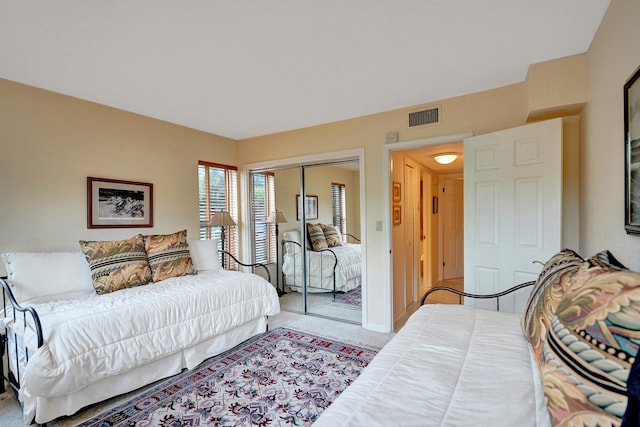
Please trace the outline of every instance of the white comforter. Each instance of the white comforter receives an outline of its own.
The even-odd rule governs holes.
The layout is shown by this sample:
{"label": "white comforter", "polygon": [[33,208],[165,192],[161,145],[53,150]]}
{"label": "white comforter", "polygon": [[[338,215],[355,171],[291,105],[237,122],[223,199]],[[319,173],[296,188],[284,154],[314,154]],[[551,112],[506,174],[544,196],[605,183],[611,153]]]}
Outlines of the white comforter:
{"label": "white comforter", "polygon": [[[27,408],[36,396],[52,397],[80,390],[87,385],[113,375],[121,373],[169,354],[180,351],[256,318],[279,314],[278,298],[274,286],[256,275],[220,270],[213,272],[175,278],[103,295],[95,295],[77,299],[61,300],[35,305],[43,327],[45,344],[33,353],[23,373],[20,397]],[[37,348],[36,339],[32,329],[28,327],[24,338],[30,348]],[[186,360],[185,365],[190,368],[201,361]],[[23,325],[8,325],[19,331],[24,329]]]}
{"label": "white comforter", "polygon": [[426,426],[537,427],[550,425],[538,372],[520,328],[519,315],[471,308],[457,305],[427,305],[418,310],[392,340],[384,347],[363,372],[319,418],[313,427],[360,426]]}
{"label": "white comforter", "polygon": [[[333,291],[333,277],[335,264],[336,282],[336,290],[345,292],[355,288],[360,285],[361,267],[361,244],[345,244],[341,246],[329,248],[335,255],[328,251],[307,251],[308,257],[307,275],[309,279],[309,286],[322,288]],[[295,253],[287,252],[283,259],[283,273],[291,278],[295,278],[295,286],[302,286],[302,250],[295,245]]]}

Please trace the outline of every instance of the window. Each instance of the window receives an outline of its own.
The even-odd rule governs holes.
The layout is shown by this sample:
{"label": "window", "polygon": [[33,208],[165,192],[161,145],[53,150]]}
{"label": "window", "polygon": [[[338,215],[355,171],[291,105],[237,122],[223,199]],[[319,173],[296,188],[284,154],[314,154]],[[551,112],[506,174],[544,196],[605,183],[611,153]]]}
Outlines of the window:
{"label": "window", "polygon": [[346,232],[346,209],[345,184],[333,183],[331,185],[332,203],[332,207],[333,225],[337,227],[343,236]]}
{"label": "window", "polygon": [[[237,224],[238,216],[237,191],[237,167],[200,161],[198,163],[199,197],[200,239],[221,239],[221,227],[210,227],[209,222],[212,214],[223,210],[228,211]],[[225,247],[227,251],[237,256],[238,252],[238,236],[237,227],[229,225],[226,229]],[[229,267],[235,268],[231,259]],[[222,249],[221,242],[219,248]]]}
{"label": "window", "polygon": [[271,213],[275,211],[275,181],[273,173],[252,173],[252,212],[253,234],[255,249],[255,262],[259,262],[267,264],[276,262],[276,245],[275,224],[265,223]]}

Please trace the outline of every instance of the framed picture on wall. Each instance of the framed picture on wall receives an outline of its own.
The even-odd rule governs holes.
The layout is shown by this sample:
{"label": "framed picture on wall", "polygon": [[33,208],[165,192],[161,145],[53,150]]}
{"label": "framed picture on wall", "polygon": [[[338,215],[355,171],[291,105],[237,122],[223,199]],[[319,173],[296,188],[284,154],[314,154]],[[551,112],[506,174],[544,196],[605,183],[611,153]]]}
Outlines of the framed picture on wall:
{"label": "framed picture on wall", "polygon": [[394,203],[398,203],[401,202],[401,183],[399,182],[395,182],[394,180],[393,185],[393,195],[392,193]]}
{"label": "framed picture on wall", "polygon": [[120,228],[153,227],[153,184],[138,182],[90,177],[87,177],[87,228]]}
{"label": "framed picture on wall", "polygon": [[640,78],[640,69],[639,67],[624,85],[624,124],[625,146],[625,229],[628,234],[640,235]]}
{"label": "framed picture on wall", "polygon": [[399,205],[394,205],[393,208],[393,225],[400,225],[402,217],[401,216],[401,206]]}
{"label": "framed picture on wall", "polygon": [[[305,198],[305,202],[304,206],[305,212],[305,220],[318,220],[318,196],[312,195],[307,195]],[[297,216],[296,218],[298,221],[302,219],[302,207],[300,199],[300,195],[296,195]]]}

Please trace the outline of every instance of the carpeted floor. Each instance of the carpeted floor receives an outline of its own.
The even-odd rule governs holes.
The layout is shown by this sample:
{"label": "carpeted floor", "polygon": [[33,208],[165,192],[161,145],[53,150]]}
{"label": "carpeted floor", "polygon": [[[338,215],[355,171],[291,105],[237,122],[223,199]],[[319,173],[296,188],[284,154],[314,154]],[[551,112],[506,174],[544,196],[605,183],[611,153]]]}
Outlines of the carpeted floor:
{"label": "carpeted floor", "polygon": [[348,305],[356,307],[361,307],[362,303],[362,299],[361,286],[345,293],[336,296],[335,303]]}
{"label": "carpeted floor", "polygon": [[[279,327],[284,327],[298,331],[306,332],[356,346],[364,347],[368,349],[379,350],[394,335],[393,333],[385,334],[364,329],[357,325],[329,320],[312,316],[306,316],[289,312],[281,312],[280,314],[269,319],[269,329],[272,331]],[[61,418],[47,425],[53,427],[68,427],[77,425],[117,406],[137,398],[137,396],[157,386],[167,380],[162,380],[154,384],[121,396],[116,397],[87,408],[70,417]],[[12,392],[6,392],[0,395],[0,426],[22,427],[27,425],[22,420],[20,409]]]}

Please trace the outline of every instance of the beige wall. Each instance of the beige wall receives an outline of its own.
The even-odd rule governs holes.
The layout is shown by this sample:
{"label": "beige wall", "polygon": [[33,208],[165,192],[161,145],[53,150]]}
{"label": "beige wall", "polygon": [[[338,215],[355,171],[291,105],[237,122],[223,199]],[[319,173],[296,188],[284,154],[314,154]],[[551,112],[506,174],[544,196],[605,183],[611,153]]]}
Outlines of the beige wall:
{"label": "beige wall", "polygon": [[624,229],[624,161],[623,85],[640,64],[640,32],[640,2],[628,0],[613,0],[588,53],[589,79],[589,102],[581,114],[581,186],[580,209],[582,217],[580,228],[580,253],[590,255],[604,249],[609,249],[623,263],[636,271],[640,271],[640,237],[627,235]]}
{"label": "beige wall", "polygon": [[[189,238],[199,238],[197,161],[203,160],[236,165],[237,142],[216,136],[0,79],[0,251],[42,251],[79,250],[78,240],[107,240],[125,238],[138,233],[168,233],[187,228]],[[87,229],[86,176],[154,183],[154,227],[131,229]],[[0,274],[5,274],[3,265]]]}

